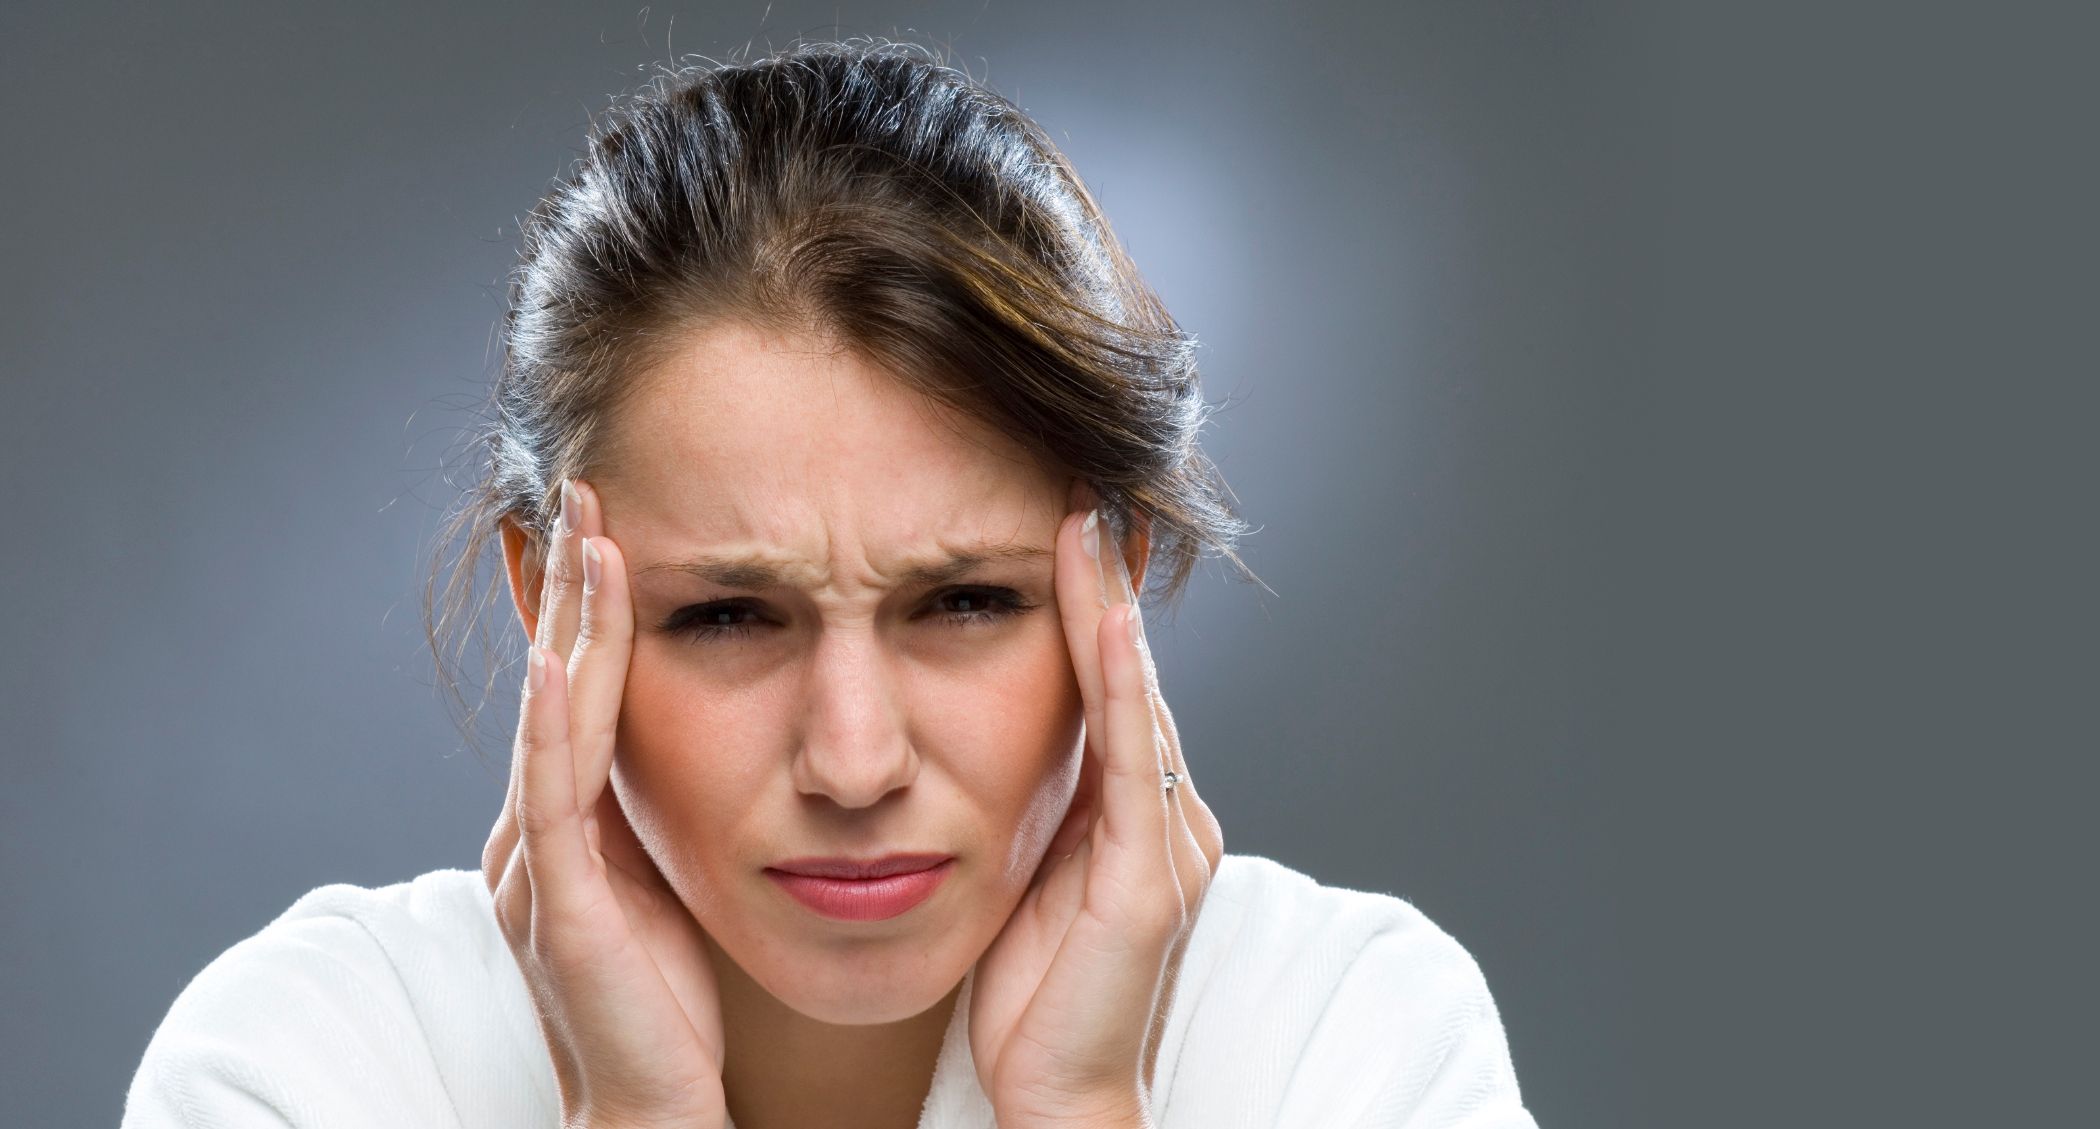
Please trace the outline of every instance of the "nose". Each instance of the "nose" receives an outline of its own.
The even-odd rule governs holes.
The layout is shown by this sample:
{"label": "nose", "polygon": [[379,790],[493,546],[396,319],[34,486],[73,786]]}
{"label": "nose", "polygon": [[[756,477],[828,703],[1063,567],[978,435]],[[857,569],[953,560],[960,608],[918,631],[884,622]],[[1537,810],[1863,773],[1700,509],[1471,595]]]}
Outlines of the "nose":
{"label": "nose", "polygon": [[795,785],[804,794],[823,795],[845,808],[866,808],[914,779],[918,762],[911,746],[902,698],[894,679],[894,671],[873,632],[826,632],[817,644],[808,676],[804,736],[794,762]]}

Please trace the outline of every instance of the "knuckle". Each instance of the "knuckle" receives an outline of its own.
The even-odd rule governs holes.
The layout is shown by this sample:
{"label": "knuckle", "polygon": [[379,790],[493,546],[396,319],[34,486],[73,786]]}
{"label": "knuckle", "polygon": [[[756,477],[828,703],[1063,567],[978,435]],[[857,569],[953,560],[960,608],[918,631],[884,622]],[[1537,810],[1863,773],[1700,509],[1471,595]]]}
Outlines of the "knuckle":
{"label": "knuckle", "polygon": [[1155,935],[1171,938],[1180,936],[1185,930],[1191,918],[1190,912],[1185,900],[1178,889],[1174,896],[1166,900],[1166,905],[1155,925]]}
{"label": "knuckle", "polygon": [[526,796],[520,796],[518,803],[518,821],[522,832],[528,837],[540,837],[560,826],[567,813],[551,809],[547,806]]}
{"label": "knuckle", "polygon": [[555,607],[566,600],[573,585],[572,570],[565,560],[563,554],[556,554],[549,562],[544,577],[545,595],[549,607]]}
{"label": "knuckle", "polygon": [[1205,867],[1194,874],[1189,885],[1191,893],[1187,903],[1192,913],[1199,910],[1213,883],[1214,877],[1214,869],[1208,865],[1207,855]]}
{"label": "knuckle", "polygon": [[542,753],[548,748],[549,741],[544,729],[552,728],[534,717],[535,711],[529,707],[521,711],[521,724],[514,740],[513,759],[515,770],[523,776],[529,778],[528,768],[534,756]]}
{"label": "knuckle", "polygon": [[528,912],[521,912],[522,899],[518,896],[516,870],[503,875],[492,898],[493,911],[499,929],[506,941],[515,949],[528,939],[529,919]]}
{"label": "knuckle", "polygon": [[492,836],[484,848],[481,858],[480,868],[486,886],[493,896],[501,882],[504,867],[508,861],[508,852],[500,842],[498,836]]}
{"label": "knuckle", "polygon": [[1145,936],[1155,939],[1169,938],[1179,934],[1185,922],[1187,911],[1179,888],[1171,888],[1147,900],[1147,908],[1140,916],[1138,928]]}
{"label": "knuckle", "polygon": [[481,859],[481,867],[487,886],[493,894],[516,858],[521,841],[511,804],[506,803],[484,847]]}

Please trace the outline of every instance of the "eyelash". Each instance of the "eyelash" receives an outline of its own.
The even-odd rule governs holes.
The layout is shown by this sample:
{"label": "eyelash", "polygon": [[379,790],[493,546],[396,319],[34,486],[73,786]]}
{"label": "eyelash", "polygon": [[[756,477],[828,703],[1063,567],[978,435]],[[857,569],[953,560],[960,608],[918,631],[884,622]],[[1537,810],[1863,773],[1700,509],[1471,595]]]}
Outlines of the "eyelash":
{"label": "eyelash", "polygon": [[[701,621],[722,614],[747,613],[756,614],[756,608],[744,600],[725,600],[686,607],[674,613],[661,625],[662,629],[696,642],[726,641],[750,635],[753,629],[750,623],[727,625],[709,624]],[[999,587],[968,587],[945,590],[935,597],[936,602],[962,595],[989,602],[995,606],[987,610],[945,613],[940,616],[952,625],[966,629],[993,625],[1000,621],[1026,613],[1036,607],[1013,590]]]}

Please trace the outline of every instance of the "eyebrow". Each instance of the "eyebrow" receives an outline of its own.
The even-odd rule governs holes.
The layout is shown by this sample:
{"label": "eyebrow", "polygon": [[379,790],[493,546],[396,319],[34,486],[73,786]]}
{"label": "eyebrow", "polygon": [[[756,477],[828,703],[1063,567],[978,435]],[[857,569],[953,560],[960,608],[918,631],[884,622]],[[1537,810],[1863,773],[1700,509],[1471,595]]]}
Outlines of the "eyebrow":
{"label": "eyebrow", "polygon": [[[635,576],[667,572],[693,576],[730,589],[759,590],[796,585],[799,576],[803,587],[820,587],[830,579],[814,570],[783,563],[760,551],[741,554],[707,554],[686,558],[655,561],[631,570]],[[935,586],[955,580],[989,564],[1013,561],[1033,563],[1053,557],[1051,549],[1030,545],[986,545],[952,553],[945,558],[915,563],[902,570],[898,578],[902,586]]]}

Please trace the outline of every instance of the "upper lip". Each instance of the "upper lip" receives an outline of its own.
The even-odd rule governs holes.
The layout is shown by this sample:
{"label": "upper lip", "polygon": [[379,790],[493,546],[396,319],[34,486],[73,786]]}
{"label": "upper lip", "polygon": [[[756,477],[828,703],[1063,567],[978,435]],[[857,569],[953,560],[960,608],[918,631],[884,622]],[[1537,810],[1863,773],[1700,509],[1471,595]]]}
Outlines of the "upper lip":
{"label": "upper lip", "polygon": [[953,857],[942,853],[899,853],[872,859],[860,860],[844,857],[804,857],[789,859],[773,864],[772,869],[808,876],[845,879],[877,878],[929,869]]}

